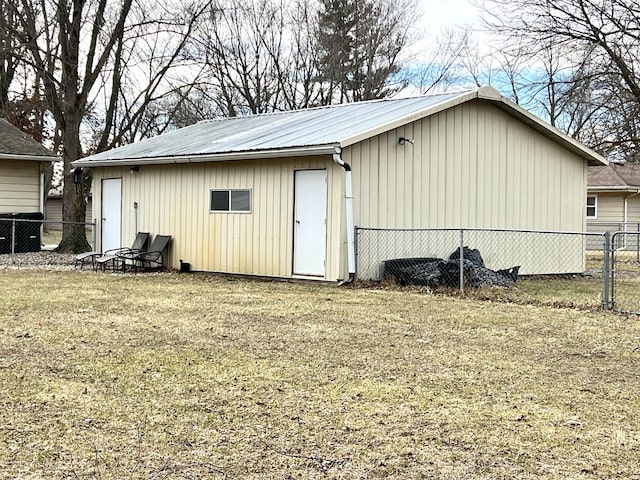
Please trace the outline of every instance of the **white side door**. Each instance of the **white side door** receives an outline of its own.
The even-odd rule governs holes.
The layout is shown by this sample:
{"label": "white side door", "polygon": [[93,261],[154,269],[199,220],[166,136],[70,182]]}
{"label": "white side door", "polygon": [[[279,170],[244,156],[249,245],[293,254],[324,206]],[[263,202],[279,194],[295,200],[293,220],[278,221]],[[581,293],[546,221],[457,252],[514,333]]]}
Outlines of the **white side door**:
{"label": "white side door", "polygon": [[108,250],[121,248],[121,238],[122,192],[121,188],[122,182],[121,178],[115,178],[111,179],[102,179],[101,220],[101,243],[103,252]]}
{"label": "white side door", "polygon": [[294,275],[316,276],[325,277],[326,241],[327,191],[327,170],[301,170],[295,172],[294,187],[294,237],[293,270]]}

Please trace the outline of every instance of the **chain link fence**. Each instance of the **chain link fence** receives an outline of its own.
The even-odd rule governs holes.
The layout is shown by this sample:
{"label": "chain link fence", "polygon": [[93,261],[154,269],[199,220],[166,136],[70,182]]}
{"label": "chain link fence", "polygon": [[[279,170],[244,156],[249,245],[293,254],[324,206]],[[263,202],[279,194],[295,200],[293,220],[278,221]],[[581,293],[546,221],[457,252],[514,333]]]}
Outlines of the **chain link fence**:
{"label": "chain link fence", "polygon": [[[593,233],[601,233],[610,232],[612,235],[613,248],[616,250],[624,250],[630,253],[634,252],[636,261],[640,262],[640,223],[634,222],[587,222],[587,231]],[[613,236],[613,232],[619,232],[619,235]]]}
{"label": "chain link fence", "polygon": [[640,315],[640,254],[639,250],[640,240],[640,230],[635,232],[629,231],[619,231],[611,234],[611,245],[612,245],[610,274],[611,278],[611,306],[616,312]]}
{"label": "chain link fence", "polygon": [[[600,233],[480,229],[378,229],[357,227],[356,232],[356,276],[359,281],[389,281],[405,285],[409,284],[426,286],[434,289],[447,288],[474,290],[484,287],[518,287],[512,295],[522,294],[524,298],[547,295],[550,303],[592,307],[611,306],[608,261],[610,242],[607,234]],[[549,282],[549,290],[545,293],[535,281]],[[570,289],[574,287],[580,290],[574,296]]]}
{"label": "chain link fence", "polygon": [[0,214],[0,255],[9,255],[11,263],[15,263],[16,255],[55,249],[61,240],[64,229],[77,227],[85,231],[88,246],[95,249],[96,241],[96,232],[95,225],[90,223],[50,221],[43,220],[41,213],[33,214]]}

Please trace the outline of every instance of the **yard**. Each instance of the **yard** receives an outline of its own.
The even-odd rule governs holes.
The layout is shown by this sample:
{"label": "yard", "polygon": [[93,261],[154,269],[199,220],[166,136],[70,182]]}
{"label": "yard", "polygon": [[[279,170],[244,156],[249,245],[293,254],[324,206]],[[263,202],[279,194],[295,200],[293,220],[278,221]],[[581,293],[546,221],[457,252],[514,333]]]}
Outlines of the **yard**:
{"label": "yard", "polygon": [[558,308],[524,301],[508,303],[428,294],[418,289],[358,289],[319,285],[249,281],[194,274],[121,275],[86,272],[0,269],[0,478],[239,478],[243,479],[336,478],[353,479],[640,478],[637,459],[640,447],[640,322],[636,318],[564,307]]}

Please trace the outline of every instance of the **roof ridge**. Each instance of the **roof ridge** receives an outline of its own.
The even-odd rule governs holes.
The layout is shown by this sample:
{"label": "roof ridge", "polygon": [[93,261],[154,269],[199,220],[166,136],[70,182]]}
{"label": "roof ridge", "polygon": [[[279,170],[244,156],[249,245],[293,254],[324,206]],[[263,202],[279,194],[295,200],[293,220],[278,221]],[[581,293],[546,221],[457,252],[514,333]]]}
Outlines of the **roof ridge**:
{"label": "roof ridge", "polygon": [[289,110],[284,110],[230,117],[221,117],[201,120],[197,122],[198,124],[205,123],[213,123],[222,121],[239,120],[249,118],[261,117],[279,115],[283,115],[333,109],[353,107],[365,104],[382,103],[387,102],[408,100],[412,100],[429,97],[434,98],[440,96],[453,96],[474,91],[474,89],[463,89],[461,90],[424,95],[418,95],[396,98],[386,98],[366,100],[361,101],[336,104],[322,105],[311,107],[306,107]]}
{"label": "roof ridge", "polygon": [[635,187],[640,186],[639,178],[640,170],[640,165],[634,164],[624,163],[626,164],[614,164],[613,170],[620,179],[628,186],[633,186]]}

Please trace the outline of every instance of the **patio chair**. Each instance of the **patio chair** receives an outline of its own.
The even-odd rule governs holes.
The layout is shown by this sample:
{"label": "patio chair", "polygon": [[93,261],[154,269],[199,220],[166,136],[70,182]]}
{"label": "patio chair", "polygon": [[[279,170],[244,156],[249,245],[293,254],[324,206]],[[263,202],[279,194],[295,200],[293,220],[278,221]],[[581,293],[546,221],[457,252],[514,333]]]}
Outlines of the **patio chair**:
{"label": "patio chair", "polygon": [[149,241],[150,235],[148,232],[138,232],[134,241],[131,247],[124,247],[105,251],[102,255],[95,257],[94,262],[94,270],[96,270],[100,267],[105,270],[108,263],[111,262],[113,270],[115,271],[121,259],[127,256],[134,256],[144,251],[147,247]]}
{"label": "patio chair", "polygon": [[95,261],[96,257],[100,256],[102,253],[94,251],[90,251],[79,254],[75,256],[75,261],[74,268],[78,269],[78,265],[82,271],[85,262],[91,262],[92,267],[95,269]]}
{"label": "patio chair", "polygon": [[135,271],[141,270],[164,269],[164,253],[171,239],[171,235],[157,235],[153,240],[147,251],[143,251],[136,253],[121,255],[119,258],[124,270],[129,263]]}

